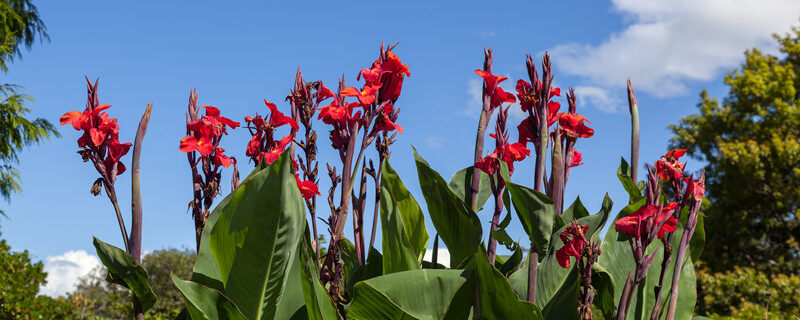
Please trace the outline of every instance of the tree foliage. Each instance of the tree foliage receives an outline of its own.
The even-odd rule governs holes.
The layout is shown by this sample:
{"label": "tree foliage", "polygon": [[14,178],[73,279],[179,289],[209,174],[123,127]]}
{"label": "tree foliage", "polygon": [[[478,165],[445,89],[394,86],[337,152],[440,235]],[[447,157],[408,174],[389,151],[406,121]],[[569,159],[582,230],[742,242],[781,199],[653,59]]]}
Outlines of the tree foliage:
{"label": "tree foliage", "polygon": [[740,67],[729,72],[723,81],[729,88],[728,95],[721,101],[710,97],[705,90],[700,94],[699,113],[684,117],[679,124],[670,127],[675,135],[670,142],[674,148],[686,148],[689,155],[706,163],[708,197],[713,204],[705,212],[709,239],[703,257],[713,257],[706,265],[713,271],[731,270],[735,265],[770,272],[800,272],[800,243],[797,238],[800,233],[800,132],[800,38],[800,29],[796,29],[784,36],[775,36],[782,55],[774,56],[755,49],[745,51],[745,60]]}
{"label": "tree foliage", "polygon": [[702,289],[698,304],[697,313],[705,314],[714,319],[750,319],[757,320],[764,319],[767,304],[769,304],[769,319],[792,319],[792,316],[800,315],[800,293],[797,289],[800,285],[800,278],[796,275],[787,275],[783,274],[769,275],[751,268],[743,268],[736,267],[731,271],[714,273],[702,269],[698,273],[698,283]]}
{"label": "tree foliage", "polygon": [[0,49],[0,70],[7,71],[7,62],[16,57],[21,56],[20,45],[24,45],[28,50],[32,46],[36,39],[49,39],[44,22],[40,19],[37,7],[33,4],[31,0],[0,0]]}
{"label": "tree foliage", "polygon": [[27,251],[19,252],[12,252],[10,247],[5,240],[0,240],[0,319],[16,320],[41,319],[73,319],[72,306],[65,298],[54,299],[43,295],[39,295],[39,287],[45,283],[46,274],[43,270],[43,264],[39,262],[32,262]]}
{"label": "tree foliage", "polygon": [[[179,292],[172,283],[171,274],[188,278],[192,272],[192,267],[195,261],[195,252],[188,250],[180,250],[172,248],[157,250],[147,254],[143,257],[142,264],[147,273],[149,282],[158,299],[155,305],[145,316],[150,319],[175,319],[183,307],[183,299]],[[75,291],[69,295],[74,304],[78,319],[93,319],[94,317],[120,319],[129,318],[132,312],[130,291],[123,287],[106,281],[106,270],[99,268],[80,279]]]}

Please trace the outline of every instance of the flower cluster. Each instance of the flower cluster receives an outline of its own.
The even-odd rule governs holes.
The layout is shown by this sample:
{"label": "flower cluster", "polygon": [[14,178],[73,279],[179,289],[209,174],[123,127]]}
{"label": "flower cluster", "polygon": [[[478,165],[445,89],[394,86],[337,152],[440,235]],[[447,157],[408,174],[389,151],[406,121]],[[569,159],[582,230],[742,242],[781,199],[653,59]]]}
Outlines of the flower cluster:
{"label": "flower cluster", "polygon": [[225,150],[219,146],[222,136],[227,134],[227,128],[233,129],[237,128],[240,124],[220,115],[220,110],[212,106],[202,105],[206,112],[204,116],[199,119],[187,123],[187,136],[180,140],[179,150],[188,153],[196,151],[200,153],[201,157],[197,161],[204,158],[208,158],[215,168],[223,167],[228,168],[234,160],[224,154]]}
{"label": "flower cluster", "polygon": [[685,154],[686,150],[684,149],[672,149],[663,156],[655,163],[656,172],[661,179],[668,181],[676,181],[682,178],[683,176],[685,164],[678,160]]}
{"label": "flower cluster", "polygon": [[[513,173],[514,167],[514,162],[522,161],[531,155],[530,150],[526,148],[524,143],[518,142],[509,144],[506,124],[509,108],[500,108],[498,113],[495,133],[488,135],[495,139],[495,148],[493,152],[476,162],[474,166],[490,175],[499,172],[501,160],[508,165],[509,174]],[[479,69],[474,72],[484,79],[484,95],[491,98],[490,110],[493,110],[503,103],[512,103],[516,101],[514,95],[506,92],[497,85],[508,78],[493,74]]]}
{"label": "flower cluster", "polygon": [[289,125],[293,131],[297,130],[298,126],[295,120],[285,115],[278,110],[276,105],[266,100],[263,101],[270,111],[270,117],[267,119],[259,115],[245,117],[246,127],[250,132],[251,138],[246,147],[246,156],[250,157],[257,165],[263,162],[267,164],[272,164],[285,150],[295,137],[291,133],[278,140],[274,140],[274,130],[285,125]]}
{"label": "flower cluster", "polygon": [[91,161],[101,176],[92,187],[92,193],[95,195],[99,194],[101,185],[104,181],[107,192],[115,181],[117,175],[124,173],[126,169],[125,165],[119,159],[127,154],[132,143],[120,143],[119,138],[119,126],[116,118],[110,118],[106,111],[111,105],[100,105],[97,95],[98,81],[93,84],[87,79],[88,96],[86,107],[83,112],[71,111],[64,114],[60,119],[60,125],[71,124],[74,129],[83,132],[82,136],[77,140],[79,151],[84,161]]}
{"label": "flower cluster", "polygon": [[586,232],[590,229],[588,225],[579,225],[574,219],[568,227],[559,234],[564,246],[556,251],[556,259],[560,266],[564,268],[570,268],[570,257],[580,259],[585,248],[589,243],[585,236]]}
{"label": "flower cluster", "polygon": [[676,202],[671,202],[663,206],[661,205],[644,205],[630,215],[621,218],[615,221],[615,230],[624,233],[641,241],[643,237],[647,236],[655,233],[658,239],[663,239],[666,232],[674,232],[677,227],[677,219],[672,215],[677,206]]}

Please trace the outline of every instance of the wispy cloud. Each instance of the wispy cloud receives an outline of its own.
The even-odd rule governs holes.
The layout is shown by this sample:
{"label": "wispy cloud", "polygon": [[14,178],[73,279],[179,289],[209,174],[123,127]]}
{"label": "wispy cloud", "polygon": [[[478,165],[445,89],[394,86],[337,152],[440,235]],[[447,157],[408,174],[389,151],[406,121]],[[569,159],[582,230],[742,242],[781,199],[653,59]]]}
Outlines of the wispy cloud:
{"label": "wispy cloud", "polygon": [[790,0],[660,0],[650,1],[628,0],[613,0],[614,9],[626,16],[627,25],[624,29],[612,34],[603,42],[598,45],[571,43],[558,46],[551,51],[555,67],[565,73],[584,77],[584,89],[591,88],[589,93],[582,93],[588,101],[607,105],[596,107],[608,111],[615,111],[606,104],[625,94],[614,95],[600,92],[624,88],[626,78],[631,77],[637,89],[659,97],[668,97],[688,94],[687,86],[693,83],[710,81],[714,79],[724,70],[732,67],[741,61],[743,51],[752,47],[758,47],[773,51],[775,47],[771,34],[788,32],[791,26],[798,23],[800,1]]}
{"label": "wispy cloud", "polygon": [[89,254],[83,250],[69,251],[61,255],[55,256],[47,257],[44,267],[44,271],[47,272],[47,283],[41,287],[40,293],[53,297],[61,296],[74,290],[80,278],[86,275],[99,265],[99,261],[97,257]]}

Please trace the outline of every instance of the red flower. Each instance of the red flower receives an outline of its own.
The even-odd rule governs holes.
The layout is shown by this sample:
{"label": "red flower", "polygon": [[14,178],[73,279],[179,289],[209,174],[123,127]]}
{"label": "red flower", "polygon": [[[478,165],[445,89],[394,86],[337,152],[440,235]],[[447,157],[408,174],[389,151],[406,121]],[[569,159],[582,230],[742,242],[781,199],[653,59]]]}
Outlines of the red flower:
{"label": "red flower", "polygon": [[375,84],[371,84],[367,83],[360,91],[353,87],[346,87],[342,89],[341,94],[346,97],[356,97],[361,105],[368,105],[375,101],[375,95],[381,87],[380,83]]}
{"label": "red flower", "polygon": [[109,118],[108,112],[102,112],[110,107],[110,105],[100,105],[93,108],[91,111],[87,108],[84,112],[72,111],[65,113],[60,119],[60,125],[71,124],[74,129],[85,132],[77,141],[79,147],[90,151],[91,157],[97,161],[96,164],[102,163],[105,168],[105,173],[111,174],[116,167],[116,176],[121,174],[126,170],[125,165],[118,161],[128,152],[132,143],[120,143],[118,138],[119,128],[116,118]]}
{"label": "red flower", "polygon": [[[621,218],[614,222],[616,231],[624,233],[636,238],[641,238],[647,234],[650,230],[645,230],[649,226],[653,229],[666,220],[663,226],[656,232],[659,239],[663,238],[665,232],[675,232],[678,223],[672,213],[678,204],[672,202],[663,207],[659,205],[647,205],[643,206],[628,216]],[[657,216],[659,210],[661,210],[661,214]]]}
{"label": "red flower", "polygon": [[556,258],[560,266],[564,268],[570,268],[570,262],[569,257],[574,257],[579,260],[585,247],[588,242],[584,235],[588,231],[589,227],[588,225],[579,225],[574,219],[571,224],[567,226],[565,230],[559,234],[564,246],[556,251]]}
{"label": "red flower", "polygon": [[300,180],[299,175],[295,174],[296,181],[301,194],[303,198],[308,199],[312,198],[316,195],[321,195],[316,184],[311,181],[304,181]]}
{"label": "red flower", "polygon": [[698,179],[692,179],[690,176],[685,179],[686,184],[687,184],[685,192],[685,201],[693,200],[698,203],[702,201],[705,195],[705,182]]}
{"label": "red flower", "polygon": [[537,101],[532,88],[531,84],[524,80],[518,80],[516,85],[517,97],[519,100],[521,108],[523,112],[527,112],[533,108]]}
{"label": "red flower", "polygon": [[334,93],[330,89],[326,87],[320,82],[320,86],[317,93],[316,100],[317,104],[329,98],[334,97]]}
{"label": "red flower", "polygon": [[332,103],[327,106],[319,108],[319,112],[318,119],[320,119],[325,123],[331,125],[338,124],[341,126],[346,126],[351,116],[352,111],[354,108],[359,106],[359,103],[352,103],[348,105],[342,106],[336,98]]}
{"label": "red flower", "polygon": [[491,95],[493,94],[499,83],[504,81],[509,78],[499,75],[492,75],[491,73],[478,69],[474,72],[483,78],[485,87],[487,92]]}
{"label": "red flower", "polygon": [[491,154],[484,157],[479,161],[474,164],[475,167],[481,170],[490,175],[494,174],[499,166],[499,162],[497,150]]}
{"label": "red flower", "polygon": [[548,111],[548,127],[555,123],[555,122],[559,120],[559,114],[558,112],[561,106],[559,102],[552,101],[548,103],[547,107]]}
{"label": "red flower", "polygon": [[[397,55],[390,51],[387,51],[385,60],[377,59],[373,64],[371,69],[364,69],[361,74],[368,83],[380,84],[380,103],[387,101],[393,102],[397,100],[401,93],[404,77],[410,77],[409,67],[403,64]],[[365,70],[367,71],[365,75]]]}
{"label": "red flower", "polygon": [[276,161],[279,157],[285,150],[287,145],[294,139],[294,135],[287,135],[279,141],[273,142],[273,144],[267,151],[263,151],[259,154],[258,159],[259,162],[264,161],[269,165]]}
{"label": "red flower", "polygon": [[660,160],[656,161],[655,165],[657,174],[661,179],[665,180],[678,181],[683,175],[685,164],[680,162],[679,160],[685,153],[687,149],[671,149],[666,155],[662,156]]}
{"label": "red flower", "polygon": [[393,113],[393,104],[387,103],[377,118],[375,126],[376,130],[383,131],[392,131],[397,130],[398,133],[402,134],[403,130],[402,126],[395,124],[390,118]]}
{"label": "red flower", "polygon": [[215,151],[214,156],[212,159],[212,163],[217,167],[221,166],[226,168],[230,166],[232,163],[232,159],[226,156],[224,153],[225,150],[223,148],[217,147]]}
{"label": "red flower", "polygon": [[583,164],[582,159],[582,154],[576,150],[573,150],[573,155],[571,160],[570,161],[569,167],[574,167],[579,166]]}
{"label": "red flower", "polygon": [[295,120],[290,117],[286,116],[278,110],[276,105],[269,102],[265,99],[264,101],[266,105],[270,110],[270,114],[269,123],[273,128],[277,128],[287,124],[291,126],[292,130],[298,130],[298,126]]}
{"label": "red flower", "polygon": [[558,116],[558,121],[560,126],[563,133],[570,137],[574,139],[579,138],[588,138],[593,136],[594,130],[585,125],[584,121],[590,123],[584,116],[568,113],[559,113]]}
{"label": "red flower", "polygon": [[505,91],[501,87],[497,87],[491,96],[491,100],[490,104],[492,108],[496,107],[504,103],[513,103],[517,100],[514,95]]}
{"label": "red flower", "polygon": [[505,150],[503,154],[503,160],[507,162],[511,166],[513,162],[521,161],[530,156],[531,152],[530,150],[526,148],[524,144],[518,142],[512,144],[506,145]]}
{"label": "red flower", "polygon": [[556,96],[561,97],[560,88],[556,87],[552,88],[550,90],[549,98],[551,98],[554,96]]}
{"label": "red flower", "polygon": [[525,144],[529,142],[534,142],[535,135],[532,129],[531,118],[529,117],[523,120],[517,127],[518,131],[518,142]]}
{"label": "red flower", "polygon": [[197,138],[192,136],[188,136],[180,139],[179,150],[186,153],[190,152],[197,151],[203,156],[208,156],[214,151],[215,147],[209,138],[203,137]]}

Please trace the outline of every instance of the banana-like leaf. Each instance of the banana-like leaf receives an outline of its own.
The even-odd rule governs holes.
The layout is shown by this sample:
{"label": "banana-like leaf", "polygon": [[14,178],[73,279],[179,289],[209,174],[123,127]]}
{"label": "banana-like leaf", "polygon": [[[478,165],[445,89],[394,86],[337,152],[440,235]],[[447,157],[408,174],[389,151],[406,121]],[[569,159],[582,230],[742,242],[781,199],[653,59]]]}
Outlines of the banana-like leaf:
{"label": "banana-like leaf", "polygon": [[631,179],[631,168],[627,161],[623,158],[621,158],[621,162],[618,168],[617,172],[617,176],[623,187],[629,195],[629,203],[633,203],[643,197],[642,193],[643,189],[639,184]]}
{"label": "banana-like leaf", "polygon": [[[449,186],[455,195],[465,203],[469,208],[470,202],[469,195],[471,191],[472,178],[474,170],[473,165],[456,172],[451,179]],[[489,175],[479,169],[480,176],[480,181],[479,190],[477,198],[477,203],[475,207],[480,211],[486,202],[490,197],[492,195],[490,185],[490,179]]]}
{"label": "banana-like leaf", "polygon": [[[595,296],[593,302],[593,307],[597,308],[602,314],[605,319],[614,319],[616,304],[615,306],[614,293],[618,289],[614,287],[614,278],[605,268],[598,264],[593,265],[592,280],[592,285],[595,290]],[[623,288],[619,288],[620,291]]]}
{"label": "banana-like leaf", "polygon": [[192,281],[183,280],[172,274],[172,279],[175,285],[181,293],[187,306],[188,313],[193,320],[245,320],[247,319],[233,302],[222,293],[215,289]]}
{"label": "banana-like leaf", "polygon": [[467,263],[475,270],[477,278],[476,280],[480,319],[542,319],[542,315],[540,309],[532,303],[526,301],[520,300],[512,289],[511,285],[501,272],[489,263],[486,251],[482,249]]}
{"label": "banana-like leaf", "polygon": [[224,207],[218,206],[219,216],[210,233],[209,246],[224,285],[224,292],[239,308],[248,319],[270,319],[275,318],[279,303],[285,290],[290,269],[295,257],[305,221],[305,208],[294,178],[288,153],[284,153],[279,159],[267,168],[256,173],[239,186]]}
{"label": "banana-like leaf", "polygon": [[544,319],[551,320],[579,320],[578,307],[578,299],[581,287],[580,284],[581,279],[577,267],[572,267],[569,272],[561,287],[548,302],[542,311]]}
{"label": "banana-like leaf", "polygon": [[93,242],[97,253],[103,265],[107,268],[113,283],[124,284],[134,294],[139,298],[143,311],[147,311],[155,304],[157,297],[150,286],[148,281],[148,277],[145,271],[131,255],[120,249],[94,237]]}
{"label": "banana-like leaf", "polygon": [[423,158],[414,150],[419,179],[423,195],[425,197],[428,210],[431,220],[450,253],[451,257],[450,266],[456,268],[468,259],[475,255],[481,246],[482,230],[480,221],[475,213],[460,199],[453,192],[440,174],[433,170]]}
{"label": "banana-like leaf", "polygon": [[[623,287],[629,273],[636,269],[629,243],[626,235],[618,233],[613,226],[607,231],[601,247],[602,254],[597,263],[605,268],[613,277],[615,289],[614,298],[614,304],[618,305]],[[658,282],[664,250],[660,241],[655,241],[646,249],[646,255],[658,251],[645,277],[639,285],[633,295],[628,310],[627,319],[634,320],[649,319],[655,302],[654,289]],[[690,251],[683,262],[675,320],[687,320],[692,318],[696,299],[696,279]],[[684,227],[682,223],[678,223],[676,233],[672,240],[673,254],[665,273],[661,301],[661,310],[659,318],[664,319],[668,301],[668,293],[676,260],[674,254],[677,250]],[[632,213],[646,203],[642,198],[621,210],[614,221]]]}
{"label": "banana-like leaf", "polygon": [[388,161],[384,161],[382,168],[381,179],[382,192],[380,209],[381,217],[383,260],[383,274],[411,270],[420,269],[422,260],[426,250],[429,237],[426,230],[424,215],[419,205]]}
{"label": "banana-like leaf", "polygon": [[474,281],[471,270],[457,270],[421,269],[394,273],[374,278],[357,283],[354,288],[352,301],[346,312],[348,319],[366,319],[370,320],[391,319],[466,319],[471,309],[474,289]]}
{"label": "banana-like leaf", "polygon": [[512,203],[525,231],[528,236],[532,246],[535,246],[540,254],[539,262],[545,257],[554,229],[554,222],[556,218],[555,208],[551,199],[545,195],[532,189],[506,181],[506,187],[510,194]]}
{"label": "banana-like leaf", "polygon": [[308,320],[337,320],[339,317],[336,307],[319,280],[319,272],[315,258],[315,253],[311,244],[310,233],[306,224],[303,240],[300,243],[299,254],[301,274],[300,285],[302,289]]}

